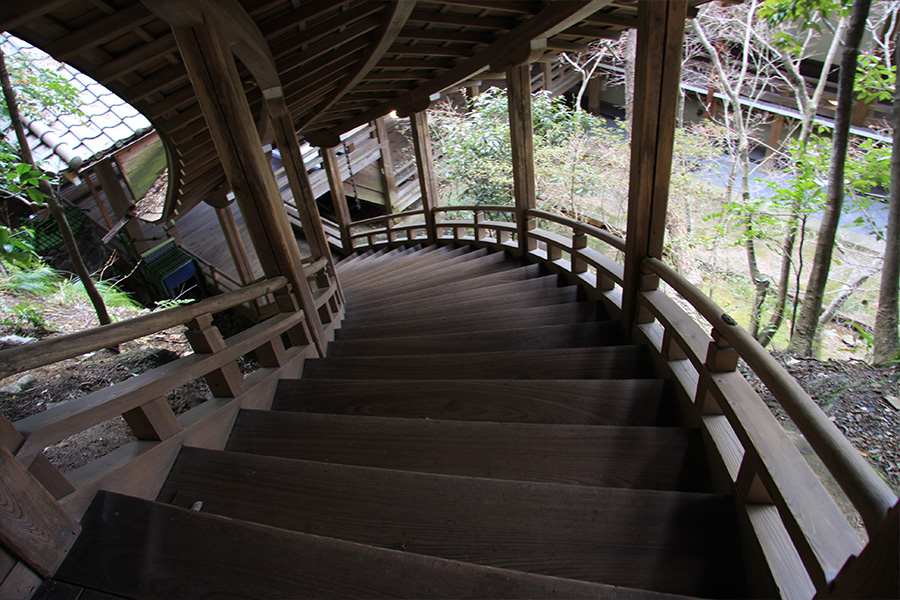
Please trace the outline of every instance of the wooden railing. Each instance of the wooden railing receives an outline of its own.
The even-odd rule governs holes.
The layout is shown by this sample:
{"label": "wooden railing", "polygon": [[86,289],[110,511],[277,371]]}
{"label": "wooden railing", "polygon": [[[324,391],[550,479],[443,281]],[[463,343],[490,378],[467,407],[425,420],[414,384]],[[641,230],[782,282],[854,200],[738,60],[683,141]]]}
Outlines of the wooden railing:
{"label": "wooden railing", "polygon": [[[32,478],[41,484],[36,489],[47,490],[73,519],[78,520],[97,490],[102,488],[153,499],[181,445],[188,444],[221,449],[239,408],[268,408],[279,376],[298,377],[306,357],[316,356],[305,318],[282,276],[206,300],[77,333],[0,351],[0,378],[186,324],[185,335],[194,353],[139,375],[10,424],[0,416],[0,463],[5,458],[28,470]],[[85,466],[64,475],[43,455],[43,449],[120,415],[124,418],[137,440]],[[52,572],[55,552],[32,552],[29,546],[39,540],[27,531],[19,539],[6,534],[30,522],[29,506],[21,506],[15,511],[0,511],[0,540],[9,552],[38,573]],[[214,314],[263,297],[273,299],[280,313],[225,340],[211,321]],[[204,379],[214,397],[176,417],[166,399],[166,394],[200,378]],[[261,368],[244,376],[238,366],[239,358],[254,352]],[[4,491],[0,490],[4,506],[9,500]]]}
{"label": "wooden railing", "polygon": [[[697,313],[693,317],[657,286],[639,293],[639,314],[632,333],[635,340],[649,343],[662,373],[668,373],[693,420],[702,426],[705,442],[715,447],[719,488],[734,495],[759,543],[745,552],[762,556],[783,598],[828,597],[841,571],[861,553],[864,546],[834,500],[760,396],[736,368],[742,358],[795,423],[860,514],[869,536],[896,540],[898,533],[883,531],[889,511],[897,512],[898,498],[795,381],[764,348],[702,292],[659,260],[645,257],[642,270],[664,282]],[[622,264],[613,258],[624,255],[625,241],[609,231],[563,216],[537,210],[525,210],[528,257],[585,285],[594,299],[602,301],[614,317],[621,309]],[[522,254],[517,238],[516,207],[508,205],[435,207],[435,239],[490,246]],[[398,242],[421,242],[427,238],[424,219],[399,226],[392,223],[422,214],[422,210],[367,219],[353,224],[367,228],[354,236],[356,250]]]}

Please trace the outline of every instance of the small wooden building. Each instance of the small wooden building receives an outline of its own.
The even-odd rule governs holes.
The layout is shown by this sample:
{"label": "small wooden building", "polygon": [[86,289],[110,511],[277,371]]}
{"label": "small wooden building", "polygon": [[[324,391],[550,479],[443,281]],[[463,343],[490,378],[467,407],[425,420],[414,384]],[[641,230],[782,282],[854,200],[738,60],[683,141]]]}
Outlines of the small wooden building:
{"label": "small wooden building", "polygon": [[[33,0],[0,6],[0,26],[99,80],[149,117],[167,146],[170,180],[164,220],[206,201],[224,207],[233,193],[264,276],[233,292],[129,322],[0,352],[0,377],[185,322],[195,355],[17,422],[0,421],[0,597],[53,597],[569,597],[896,597],[898,593],[898,498],[800,388],[729,316],[661,260],[684,28],[697,3],[683,0],[429,0],[380,2],[369,0]],[[633,26],[638,31],[627,236],[536,209],[532,150],[531,63]],[[508,206],[453,207],[453,221],[437,203],[426,108],[444,90],[489,73],[506,75],[515,191]],[[343,134],[393,112],[410,117],[422,208],[353,223],[339,201],[335,227],[326,229],[318,213],[300,140],[317,147],[336,199],[345,196],[335,154]],[[736,367],[742,357],[790,414],[850,498],[866,527],[863,543],[770,412]],[[45,447],[121,413],[138,440],[75,472],[62,474],[42,455]],[[212,313],[253,300],[268,319],[226,340],[212,323]],[[173,415],[164,394],[203,377],[216,397],[183,415]],[[266,151],[278,148],[309,253],[300,252]],[[700,315],[691,318],[660,288],[663,281]],[[261,367],[245,376],[235,361],[252,351]],[[349,257],[337,262],[329,244],[338,240]]]}

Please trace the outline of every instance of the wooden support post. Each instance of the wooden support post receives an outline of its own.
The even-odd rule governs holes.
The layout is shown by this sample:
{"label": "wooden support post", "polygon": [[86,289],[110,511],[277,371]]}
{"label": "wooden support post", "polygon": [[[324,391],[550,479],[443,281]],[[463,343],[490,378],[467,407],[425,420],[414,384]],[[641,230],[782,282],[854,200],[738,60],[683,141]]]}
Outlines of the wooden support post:
{"label": "wooden support post", "polygon": [[[128,214],[132,204],[128,199],[122,186],[117,173],[112,165],[110,157],[93,165],[94,172],[97,176],[101,186],[117,218],[121,220]],[[145,235],[138,220],[132,217],[125,226],[124,229],[135,250],[139,255],[152,247],[152,242],[144,241]]]}
{"label": "wooden support post", "polygon": [[[217,327],[212,325],[212,317],[209,313],[196,318],[189,322],[185,336],[196,353],[213,353],[226,349],[226,344]],[[208,374],[204,378],[214,396],[219,397],[236,397],[244,390],[245,384],[243,376],[236,362],[232,362]]]}
{"label": "wooden support post", "polygon": [[266,158],[256,126],[229,46],[224,40],[213,18],[198,22],[174,20],[173,33],[202,111],[265,275],[271,277],[282,275],[287,277],[299,299],[310,326],[314,342],[320,355],[325,355],[324,327],[318,317],[311,291],[302,270],[301,259],[271,167]]}
{"label": "wooden support post", "polygon": [[553,64],[549,62],[543,62],[539,63],[542,71],[543,80],[542,85],[543,90],[553,93],[552,80],[552,70]]}
{"label": "wooden support post", "polygon": [[424,110],[410,114],[410,122],[421,194],[421,198],[427,237],[429,243],[433,243],[437,237],[434,208],[437,204],[437,183],[434,168],[434,163],[431,142],[428,130],[427,114]]}
{"label": "wooden support post", "polygon": [[62,561],[80,531],[80,527],[52,496],[4,446],[0,443],[0,544],[42,577],[50,577]]}
{"label": "wooden support post", "polygon": [[638,6],[638,37],[635,74],[634,118],[631,135],[631,160],[622,307],[622,317],[625,324],[638,322],[638,295],[645,284],[640,264],[645,256],[661,257],[662,253],[676,120],[677,98],[680,91],[680,71],[685,20],[687,15],[687,1],[673,0],[669,2],[641,2]]}
{"label": "wooden support post", "polygon": [[582,232],[577,232],[572,239],[571,266],[573,273],[578,274],[587,272],[588,268],[588,264],[581,256],[581,251],[588,247],[588,239],[586,234]]}
{"label": "wooden support post", "polygon": [[506,71],[510,133],[514,182],[514,196],[516,207],[517,232],[519,248],[523,255],[536,248],[536,242],[528,232],[536,227],[536,220],[527,216],[527,211],[536,209],[536,197],[534,172],[533,132],[531,98],[530,66],[526,64],[508,67]]}
{"label": "wooden support post", "polygon": [[731,372],[736,370],[740,356],[736,350],[731,346],[729,342],[714,329],[710,332],[713,339],[709,344],[705,365],[712,372]]}
{"label": "wooden support post", "polygon": [[239,230],[230,205],[227,205],[222,207],[216,206],[215,211],[221,227],[230,253],[232,257],[240,280],[243,285],[247,285],[253,282],[255,278],[250,260],[245,247],[241,238]]}
{"label": "wooden support post", "polygon": [[28,466],[29,471],[54,498],[59,499],[75,491],[74,486],[43,453],[35,455]]}
{"label": "wooden support post", "polygon": [[588,84],[588,112],[596,116],[600,116],[601,96],[606,87],[606,76],[600,75],[590,80]]}
{"label": "wooden support post", "polygon": [[396,209],[398,198],[398,192],[391,152],[388,132],[384,120],[384,116],[375,120],[375,133],[380,146],[380,155],[379,164],[382,171],[382,177],[384,185],[385,205],[387,214],[392,214]]}
{"label": "wooden support post", "polygon": [[350,237],[350,227],[351,219],[339,166],[333,148],[321,147],[320,153],[329,183],[336,219],[341,235],[342,248],[345,254],[351,253],[353,249],[352,239]]}
{"label": "wooden support post", "polygon": [[90,170],[83,171],[83,176],[88,187],[109,229],[111,229],[115,224],[111,217],[102,200],[96,187],[93,182],[93,178]]}
{"label": "wooden support post", "polygon": [[181,431],[181,426],[164,396],[160,396],[144,404],[126,412],[122,415],[135,436],[141,440],[161,441],[169,438]]}

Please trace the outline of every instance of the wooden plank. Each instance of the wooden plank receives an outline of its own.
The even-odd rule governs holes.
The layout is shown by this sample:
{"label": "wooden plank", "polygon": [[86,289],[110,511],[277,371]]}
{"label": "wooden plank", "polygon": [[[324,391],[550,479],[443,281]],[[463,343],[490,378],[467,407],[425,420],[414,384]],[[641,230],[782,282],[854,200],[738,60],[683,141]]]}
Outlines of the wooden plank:
{"label": "wooden plank", "polygon": [[219,221],[229,252],[231,255],[240,280],[243,285],[248,285],[255,279],[253,275],[253,269],[246,249],[241,238],[237,223],[234,217],[232,206],[230,205],[215,208],[216,215]]}
{"label": "wooden plank", "polygon": [[343,181],[333,148],[321,148],[320,152],[324,168],[327,175],[336,217],[341,234],[342,248],[345,252],[349,252],[353,246],[350,237],[349,227],[351,220],[343,185]]}
{"label": "wooden plank", "polygon": [[0,597],[12,599],[30,598],[35,591],[41,584],[42,578],[23,563],[19,562],[13,568],[9,574],[0,583]]}
{"label": "wooden plank", "polygon": [[199,596],[285,600],[301,597],[334,598],[359,597],[454,598],[473,597],[524,598],[570,597],[575,598],[653,598],[652,594],[607,586],[520,573],[365,546],[315,536],[298,534],[102,492],[88,515],[78,549],[62,568],[58,578],[82,585],[109,590],[126,597],[153,598],[195,598]]}
{"label": "wooden plank", "polygon": [[494,352],[470,352],[466,354],[415,356],[354,357],[313,360],[307,362],[303,378],[310,377],[358,379],[379,378],[404,379],[446,379],[455,377],[489,379],[579,379],[632,378],[647,376],[647,366],[639,363],[646,350],[640,346],[560,349],[549,352],[545,350]]}
{"label": "wooden plank", "polygon": [[438,418],[471,421],[633,426],[658,424],[660,402],[663,385],[660,380],[622,379],[613,381],[595,380],[432,380],[421,382],[397,380],[313,380],[282,380],[278,387],[273,404],[273,410],[333,414],[433,419]]}
{"label": "wooden plank", "polygon": [[559,348],[589,347],[620,344],[625,341],[619,321],[596,322],[502,330],[474,331],[455,333],[388,337],[384,339],[336,341],[329,346],[329,357],[432,354],[466,353],[475,348],[482,352],[501,351],[511,348],[522,350],[545,349],[549,351]]}
{"label": "wooden plank", "polygon": [[[647,286],[641,272],[641,260],[648,255],[661,258],[668,197],[668,188],[674,142],[677,103],[675,99],[680,92],[681,55],[688,2],[682,0],[667,3],[649,2],[639,4],[638,13],[639,23],[635,78],[634,116],[631,137],[632,142],[623,293],[623,322],[634,322],[637,315],[637,293]],[[650,288],[657,287],[650,281]]]}
{"label": "wooden plank", "polygon": [[24,562],[40,576],[49,577],[59,565],[80,531],[80,527],[65,511],[46,489],[37,482],[20,462],[4,447],[0,447],[0,544]]}
{"label": "wooden plank", "polygon": [[92,168],[97,177],[104,192],[118,219],[130,218],[124,228],[130,243],[139,254],[148,250],[152,247],[150,242],[141,241],[146,237],[138,220],[129,217],[132,204],[125,194],[118,175],[112,166],[111,159],[107,158],[94,164]]}
{"label": "wooden plank", "polygon": [[386,212],[389,214],[394,212],[398,198],[398,193],[394,168],[392,159],[388,133],[383,116],[375,120],[376,130],[376,135],[381,147],[380,154],[380,164],[384,185],[384,190],[386,202]]}
{"label": "wooden plank", "polygon": [[89,25],[53,42],[46,47],[45,51],[60,61],[65,61],[78,51],[82,51],[87,47],[95,47],[110,41],[122,35],[123,30],[132,29],[147,24],[156,17],[143,5],[138,3],[116,11],[110,15],[103,18],[91,21]]}
{"label": "wooden plank", "polygon": [[[673,593],[715,595],[739,592],[742,584],[735,555],[729,555],[733,530],[728,517],[730,506],[728,497],[693,493],[623,489],[445,476],[197,450],[184,449],[160,498],[178,497],[181,507],[204,498],[204,512],[345,540],[496,567]],[[253,490],[273,489],[266,505],[255,500]],[[576,454],[584,444],[569,443],[569,453]]]}

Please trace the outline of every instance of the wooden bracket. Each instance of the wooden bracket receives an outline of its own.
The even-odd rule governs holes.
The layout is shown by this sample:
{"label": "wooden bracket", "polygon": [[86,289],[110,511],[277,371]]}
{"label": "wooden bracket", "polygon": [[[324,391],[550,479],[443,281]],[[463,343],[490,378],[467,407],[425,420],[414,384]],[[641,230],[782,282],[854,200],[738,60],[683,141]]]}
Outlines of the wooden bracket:
{"label": "wooden bracket", "polygon": [[153,400],[126,412],[122,415],[136,437],[141,440],[161,441],[169,438],[178,433],[182,428],[169,405],[165,396],[159,396]]}
{"label": "wooden bracket", "polygon": [[[227,346],[217,327],[212,325],[212,317],[209,313],[198,317],[187,324],[189,328],[185,335],[195,352],[200,353],[214,353],[224,350]],[[208,374],[204,378],[214,396],[219,397],[235,397],[243,391],[245,384],[242,374],[236,362],[232,362]]]}
{"label": "wooden bracket", "polygon": [[730,372],[736,370],[738,362],[740,357],[738,353],[723,336],[714,329],[710,332],[713,339],[709,344],[706,361],[705,363],[710,372]]}

